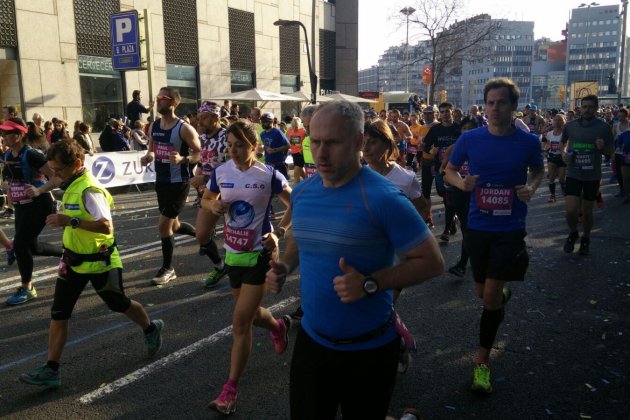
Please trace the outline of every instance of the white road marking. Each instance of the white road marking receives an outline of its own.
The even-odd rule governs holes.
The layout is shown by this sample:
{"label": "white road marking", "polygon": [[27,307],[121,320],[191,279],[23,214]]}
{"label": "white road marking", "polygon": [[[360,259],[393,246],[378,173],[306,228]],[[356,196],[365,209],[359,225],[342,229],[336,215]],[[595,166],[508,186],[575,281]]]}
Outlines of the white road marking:
{"label": "white road marking", "polygon": [[[188,356],[197,351],[218,341],[231,335],[232,327],[229,326],[212,335],[198,341],[188,346],[166,356],[146,366],[128,374],[121,378],[100,388],[82,396],[78,401],[84,404],[89,404],[130,384],[178,360]],[[290,297],[268,308],[272,312],[282,309],[298,301],[298,297]]]}

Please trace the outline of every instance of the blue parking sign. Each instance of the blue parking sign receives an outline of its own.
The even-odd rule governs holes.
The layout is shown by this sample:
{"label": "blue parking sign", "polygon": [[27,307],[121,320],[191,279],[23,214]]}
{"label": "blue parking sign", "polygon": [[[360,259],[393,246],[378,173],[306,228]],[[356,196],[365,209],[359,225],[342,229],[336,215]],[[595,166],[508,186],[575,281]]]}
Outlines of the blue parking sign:
{"label": "blue parking sign", "polygon": [[110,29],[112,45],[112,64],[114,70],[130,70],[142,68],[140,45],[138,12],[135,10],[111,14],[110,17]]}

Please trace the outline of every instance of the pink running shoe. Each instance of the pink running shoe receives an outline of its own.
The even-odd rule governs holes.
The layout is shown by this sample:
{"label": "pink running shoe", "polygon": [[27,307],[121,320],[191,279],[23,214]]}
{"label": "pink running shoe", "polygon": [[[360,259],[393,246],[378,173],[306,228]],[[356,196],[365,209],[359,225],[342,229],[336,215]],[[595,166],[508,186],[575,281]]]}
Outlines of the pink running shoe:
{"label": "pink running shoe", "polygon": [[275,350],[276,353],[280,354],[285,352],[287,348],[289,339],[288,336],[289,329],[285,322],[281,319],[276,320],[277,328],[275,331],[271,331],[270,334],[272,340],[274,344]]}
{"label": "pink running shoe", "polygon": [[223,387],[221,392],[218,397],[209,404],[209,407],[225,415],[230,415],[236,411],[236,403],[238,395],[238,388],[226,383]]}

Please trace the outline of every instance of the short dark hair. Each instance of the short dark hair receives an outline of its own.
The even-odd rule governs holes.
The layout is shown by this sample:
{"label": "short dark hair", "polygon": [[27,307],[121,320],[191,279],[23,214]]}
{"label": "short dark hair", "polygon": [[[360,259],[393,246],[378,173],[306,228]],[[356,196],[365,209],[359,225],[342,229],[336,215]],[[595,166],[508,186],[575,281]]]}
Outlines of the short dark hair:
{"label": "short dark hair", "polygon": [[134,90],[132,93],[132,97],[135,99],[139,97],[141,92],[140,90]]}
{"label": "short dark hair", "polygon": [[581,99],[581,103],[582,105],[584,101],[591,101],[595,103],[595,107],[597,108],[599,103],[597,95],[591,94],[590,94],[582,98]]}
{"label": "short dark hair", "polygon": [[453,104],[449,102],[443,102],[439,104],[438,109],[438,110],[442,108],[447,108],[452,110],[453,108]]}
{"label": "short dark hair", "polygon": [[181,95],[178,89],[166,86],[167,87],[161,87],[160,90],[165,90],[168,94],[175,102],[180,103],[181,101]]}
{"label": "short dark hair", "polygon": [[487,82],[484,88],[484,103],[486,103],[487,99],[488,92],[493,89],[507,88],[511,104],[517,104],[520,96],[520,90],[516,84],[512,80],[508,78],[501,77],[492,79]]}
{"label": "short dark hair", "polygon": [[80,132],[88,132],[90,125],[84,122],[80,122],[78,127]]}
{"label": "short dark hair", "polygon": [[55,160],[67,166],[72,165],[78,159],[84,162],[84,149],[78,142],[72,139],[64,139],[54,143],[48,150],[46,156],[49,161]]}
{"label": "short dark hair", "polygon": [[628,110],[624,108],[622,108],[618,110],[618,113],[625,113],[627,115],[629,114]]}

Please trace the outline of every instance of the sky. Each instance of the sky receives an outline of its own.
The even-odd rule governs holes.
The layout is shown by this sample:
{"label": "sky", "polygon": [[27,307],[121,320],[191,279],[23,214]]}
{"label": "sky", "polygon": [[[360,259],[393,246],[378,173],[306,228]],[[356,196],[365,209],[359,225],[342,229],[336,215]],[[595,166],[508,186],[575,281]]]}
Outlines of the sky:
{"label": "sky", "polygon": [[[570,10],[579,6],[583,1],[575,0],[460,0],[465,7],[461,14],[461,19],[483,13],[488,13],[494,18],[501,18],[511,20],[534,21],[534,34],[536,39],[544,36],[553,40],[562,40],[561,32],[569,18]],[[388,47],[403,44],[406,37],[406,25],[398,26],[397,22],[391,17],[404,7],[416,7],[419,0],[359,0],[359,69],[365,69],[377,64],[379,57]],[[410,45],[414,44],[420,39],[415,34],[411,23],[409,27]],[[618,0],[599,0],[600,5],[620,4]]]}

